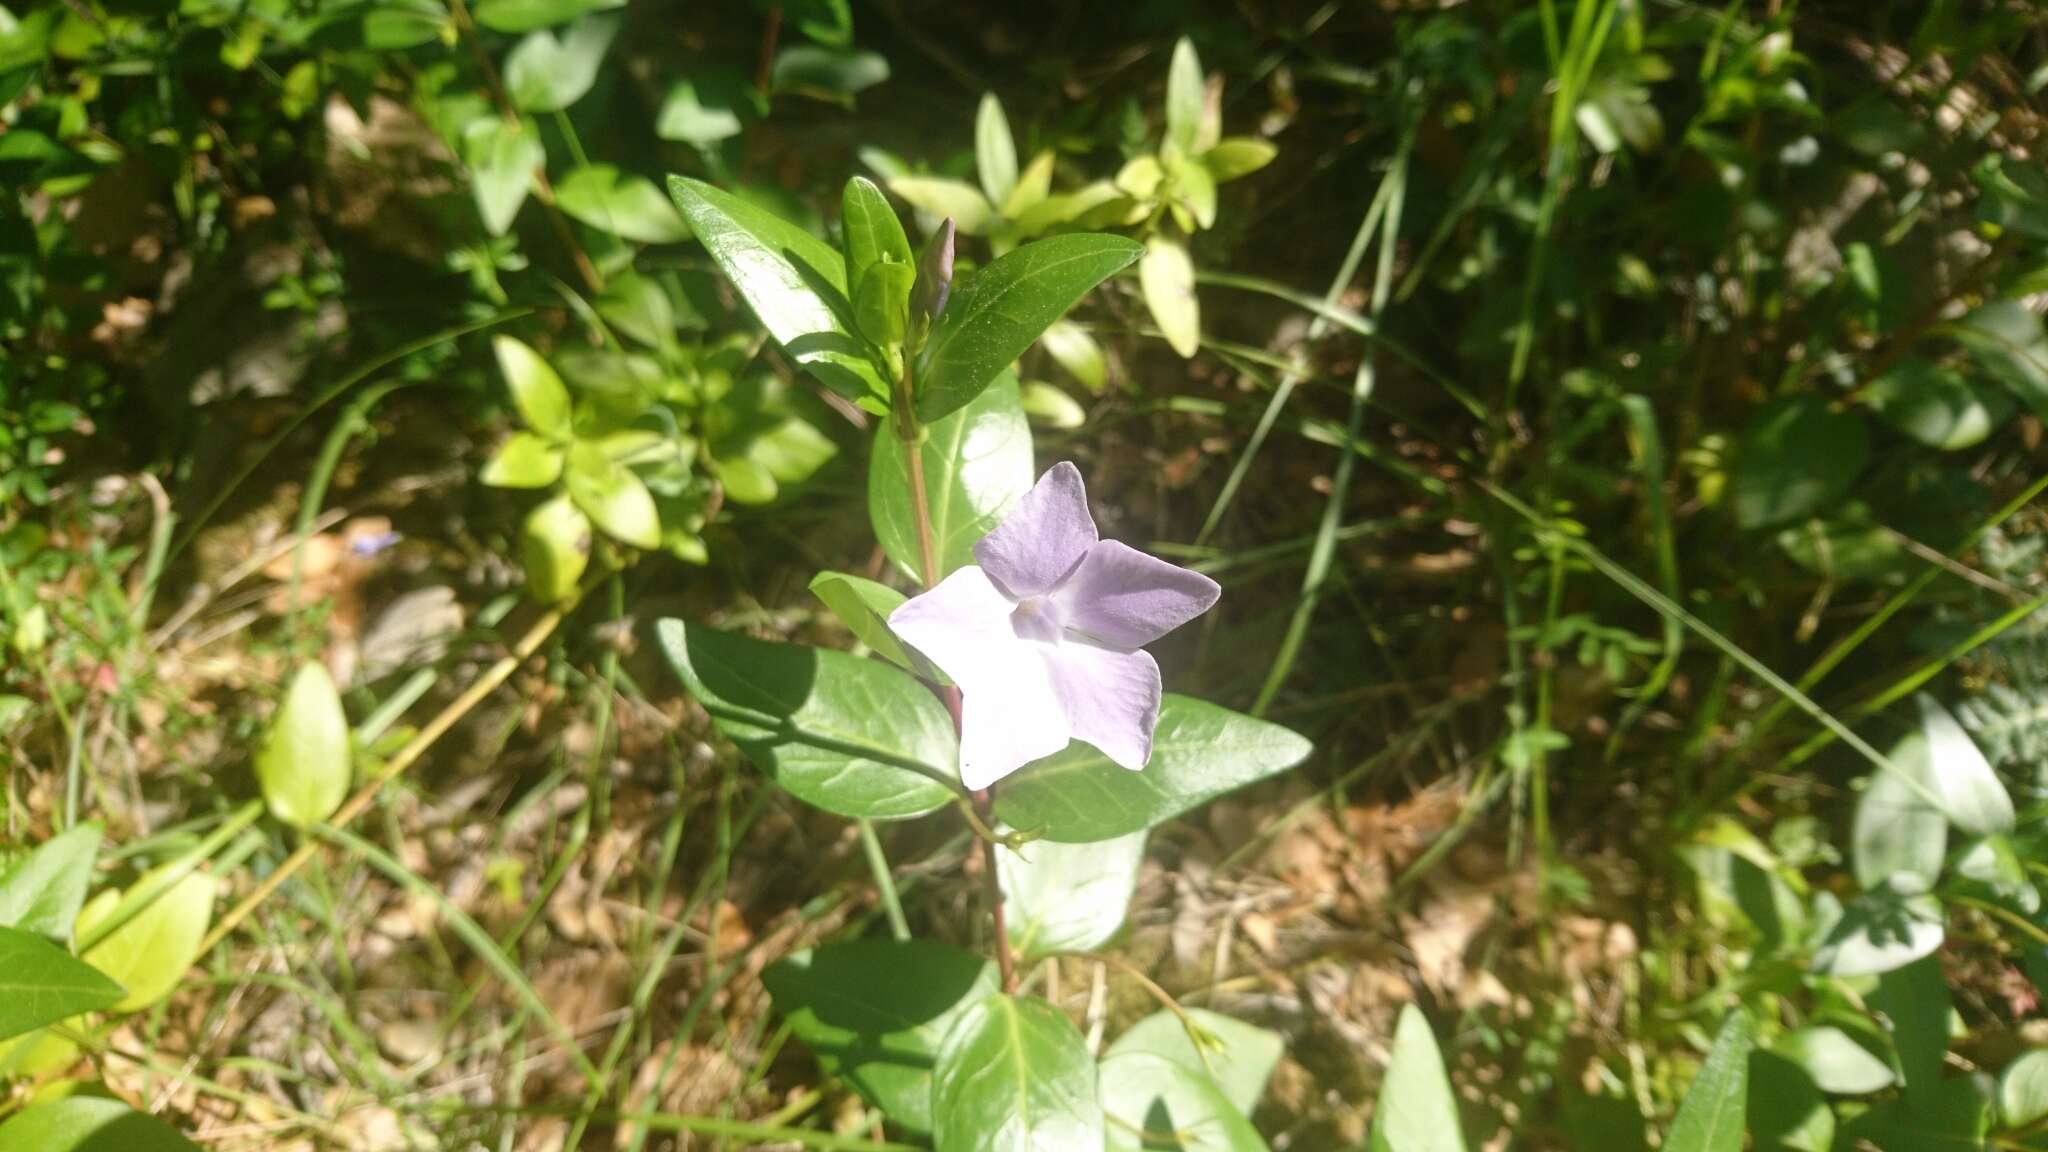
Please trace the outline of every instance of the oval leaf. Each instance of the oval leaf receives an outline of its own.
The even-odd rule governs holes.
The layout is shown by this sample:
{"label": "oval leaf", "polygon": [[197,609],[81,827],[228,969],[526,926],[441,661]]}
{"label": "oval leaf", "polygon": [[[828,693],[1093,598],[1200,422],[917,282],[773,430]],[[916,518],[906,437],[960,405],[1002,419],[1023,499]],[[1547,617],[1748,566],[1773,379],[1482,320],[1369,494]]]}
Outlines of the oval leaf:
{"label": "oval leaf", "polygon": [[616,539],[644,550],[660,546],[660,520],[651,495],[637,475],[610,457],[599,444],[579,441],[570,447],[567,458],[567,486],[570,497],[598,528]]}
{"label": "oval leaf", "polygon": [[562,468],[562,449],[555,443],[534,433],[521,431],[513,434],[492,456],[479,475],[481,482],[489,486],[519,489],[535,489],[549,487],[559,478]]}
{"label": "oval leaf", "polygon": [[[921,447],[927,488],[928,510],[942,575],[973,562],[972,546],[997,525],[1035,481],[1030,430],[1014,376],[1006,374],[963,408],[925,427]],[[903,572],[917,580],[922,576],[914,506],[908,483],[904,447],[891,426],[879,429],[870,464],[869,510],[878,543]]]}
{"label": "oval leaf", "polygon": [[1179,1016],[1164,1009],[1133,1024],[1106,1050],[1105,1059],[1135,1052],[1149,1053],[1172,1060],[1211,1079],[1235,1109],[1248,1116],[1253,1112],[1284,1050],[1284,1042],[1278,1034],[1222,1014],[1190,1006],[1183,1011],[1206,1035],[1200,1050]]}
{"label": "oval leaf", "polygon": [[1281,773],[1304,760],[1313,747],[1308,740],[1283,727],[1182,695],[1164,695],[1150,761],[1141,773],[1117,767],[1093,747],[1078,743],[1009,777],[996,793],[996,814],[1013,827],[1039,833],[1047,840],[1072,843],[1107,840],[1156,826],[1242,786]]}
{"label": "oval leaf", "polygon": [[1191,358],[1199,348],[1200,336],[1199,302],[1195,293],[1194,268],[1185,246],[1162,236],[1155,236],[1148,244],[1139,267],[1140,283],[1147,306],[1168,344],[1183,358]]}
{"label": "oval leaf", "polygon": [[975,133],[977,173],[983,191],[991,205],[1003,205],[1009,199],[1018,182],[1018,157],[1008,122],[998,97],[993,93],[984,93],[978,108]]}
{"label": "oval leaf", "polygon": [[[199,955],[199,947],[210,922],[217,885],[210,875],[193,871],[83,954],[81,958],[127,989],[128,994],[114,1005],[116,1011],[131,1012],[153,1005],[170,994]],[[76,931],[84,937],[120,903],[120,891],[103,891],[81,910]],[[155,872],[145,874],[135,882],[138,888],[148,885]]]}
{"label": "oval leaf", "polygon": [[1942,868],[1947,846],[1947,819],[1928,799],[1934,792],[1932,751],[1925,731],[1909,733],[1894,745],[1887,758],[1893,768],[1874,772],[1856,806],[1852,829],[1853,868],[1858,882],[1866,891],[1889,887],[1903,891],[1925,891],[1932,887]]}
{"label": "oval leaf", "polygon": [[949,715],[934,695],[914,678],[885,664],[815,647],[761,642],[669,618],[657,626],[663,649],[691,692],[730,740],[798,799],[843,816],[884,820],[918,816],[943,806],[958,793],[945,781],[957,779],[957,745]]}
{"label": "oval leaf", "polygon": [[887,624],[888,615],[907,600],[904,594],[892,588],[864,578],[834,571],[822,571],[809,583],[809,588],[859,640],[878,655],[903,668],[930,678],[926,662],[912,656],[912,650],[904,646]]}
{"label": "oval leaf", "polygon": [[2014,828],[2015,814],[2011,798],[1983,754],[1956,720],[1932,697],[1922,692],[1916,697],[1929,765],[1929,776],[1942,811],[1955,826],[1973,835],[1990,836],[2007,834]]}
{"label": "oval leaf", "polygon": [[1412,1003],[1403,1007],[1397,1026],[1392,1053],[1375,1108],[1368,1152],[1465,1152],[1456,1104],[1439,1049],[1425,1016]]}
{"label": "oval leaf", "polygon": [[2014,407],[2010,395],[1982,386],[1950,368],[1910,358],[1898,364],[1863,390],[1864,399],[1897,429],[1923,443],[1944,451],[1956,451],[1981,443],[2012,414]]}
{"label": "oval leaf", "polygon": [[0,1040],[6,1040],[83,1013],[100,1010],[118,1003],[125,994],[122,987],[93,967],[77,959],[41,937],[22,930],[0,927]]}
{"label": "oval leaf", "polygon": [[494,31],[509,33],[522,33],[566,23],[590,12],[624,7],[624,0],[483,0],[474,7],[474,15],[479,24]]}
{"label": "oval leaf", "polygon": [[505,378],[515,406],[530,429],[549,440],[558,441],[567,439],[571,433],[570,396],[553,368],[529,346],[511,337],[498,336],[493,339],[493,349],[502,374]]}
{"label": "oval leaf", "polygon": [[1768,405],[1754,417],[1743,436],[1732,486],[1733,507],[1738,525],[1745,529],[1761,528],[1804,517],[1834,506],[1848,491],[1867,462],[1870,449],[1868,429],[1858,414],[1833,411],[1825,399],[1810,394],[1785,397]]}
{"label": "oval leaf", "polygon": [[842,243],[846,284],[856,286],[863,283],[869,270],[879,264],[896,264],[911,268],[915,260],[902,224],[880,189],[865,177],[856,176],[849,179],[843,190],[841,208]]}
{"label": "oval leaf", "polygon": [[956,290],[934,326],[915,375],[917,415],[929,423],[966,405],[984,390],[1054,323],[1100,282],[1136,261],[1144,249],[1131,240],[1111,235],[1077,234],[1053,237],[1022,246],[990,263]]}
{"label": "oval leaf", "polygon": [[0,926],[61,940],[68,940],[88,889],[102,834],[98,823],[81,824],[47,841],[0,872]]}
{"label": "oval leaf", "polygon": [[1041,999],[993,995],[968,1008],[947,1034],[935,1064],[932,1101],[934,1145],[939,1152],[1068,1152],[1105,1147],[1104,1117],[1098,1095],[1097,1069],[1081,1034],[1059,1009]]}
{"label": "oval leaf", "polygon": [[1868,892],[1847,907],[1827,934],[1812,960],[1814,970],[1838,977],[1878,975],[1899,969],[1936,951],[1944,937],[1943,909],[1932,895],[1920,894],[1907,895],[1888,890]]}
{"label": "oval leaf", "polygon": [[997,848],[998,873],[1013,949],[1026,958],[1067,951],[1087,952],[1109,942],[1122,927],[1143,860],[1147,833],[1142,831],[1104,842],[1081,845],[1036,840],[1017,849]]}
{"label": "oval leaf", "polygon": [[0,1123],[0,1152],[201,1152],[198,1146],[159,1119],[137,1111],[118,1100],[80,1094],[35,1105]]}
{"label": "oval leaf", "polygon": [[1169,67],[1165,100],[1166,142],[1182,154],[1193,152],[1200,131],[1205,99],[1204,77],[1196,51],[1190,39],[1183,37],[1175,44]]}
{"label": "oval leaf", "polygon": [[1100,1067],[1100,1088],[1106,1120],[1106,1152],[1139,1152],[1164,1147],[1193,1152],[1266,1152],[1268,1146],[1248,1120],[1207,1076],[1172,1060],[1149,1052],[1129,1052],[1106,1057]]}
{"label": "oval leaf", "polygon": [[2001,1120],[2006,1127],[2015,1129],[2029,1127],[2048,1117],[2048,1049],[2036,1049],[2022,1054],[2008,1065],[1999,1079],[1999,1101]]}
{"label": "oval leaf", "polygon": [[498,116],[484,116],[466,126],[463,135],[464,161],[471,173],[472,192],[486,230],[494,237],[505,234],[533,187],[535,172],[545,166],[546,152],[538,133]]}
{"label": "oval leaf", "polygon": [[1087,331],[1068,321],[1062,320],[1049,326],[1041,337],[1040,343],[1058,364],[1092,392],[1099,394],[1105,390],[1107,382],[1107,365],[1105,356],[1099,344]]}
{"label": "oval leaf", "polygon": [[521,540],[522,556],[529,588],[538,601],[551,604],[564,600],[574,593],[587,566],[592,544],[590,520],[564,494],[538,506],[529,514],[524,524]]}
{"label": "oval leaf", "polygon": [[936,177],[903,176],[889,180],[889,190],[917,209],[940,219],[952,218],[958,232],[970,235],[986,234],[995,215],[995,209],[977,189],[960,181]]}
{"label": "oval leaf", "polygon": [[595,83],[605,55],[622,22],[617,14],[604,14],[585,17],[558,39],[553,32],[536,31],[524,38],[506,57],[503,72],[503,83],[514,104],[523,112],[550,112],[564,110],[583,97]]}
{"label": "oval leaf", "polygon": [[344,802],[352,777],[349,728],[340,697],[324,665],[315,660],[302,666],[292,679],[253,764],[267,807],[280,822],[301,829],[328,819]]}
{"label": "oval leaf", "polygon": [[640,243],[655,244],[674,243],[688,238],[690,234],[681,216],[650,180],[622,172],[612,165],[592,164],[573,170],[555,186],[557,203],[569,216],[607,233]]}
{"label": "oval leaf", "polygon": [[1891,1067],[1839,1028],[1818,1024],[1785,1035],[1775,1046],[1778,1053],[1800,1065],[1820,1088],[1829,1093],[1859,1095],[1875,1092],[1891,1086],[1896,1081]]}

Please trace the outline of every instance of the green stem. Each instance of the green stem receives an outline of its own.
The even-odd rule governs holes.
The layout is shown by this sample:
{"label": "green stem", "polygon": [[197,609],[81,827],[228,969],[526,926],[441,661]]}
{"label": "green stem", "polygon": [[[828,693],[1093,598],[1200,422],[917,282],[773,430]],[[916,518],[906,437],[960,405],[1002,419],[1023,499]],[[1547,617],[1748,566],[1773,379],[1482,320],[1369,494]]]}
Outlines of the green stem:
{"label": "green stem", "polygon": [[858,828],[865,856],[873,874],[880,899],[894,938],[899,941],[908,941],[911,936],[894,881],[892,871],[872,822],[865,818],[858,820]]}

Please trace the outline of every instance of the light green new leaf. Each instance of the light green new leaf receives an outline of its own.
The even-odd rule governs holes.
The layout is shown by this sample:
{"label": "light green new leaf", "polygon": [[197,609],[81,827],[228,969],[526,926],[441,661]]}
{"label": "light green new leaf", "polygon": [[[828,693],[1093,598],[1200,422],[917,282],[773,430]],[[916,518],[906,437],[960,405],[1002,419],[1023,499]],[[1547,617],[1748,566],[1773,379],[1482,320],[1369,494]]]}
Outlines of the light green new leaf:
{"label": "light green new leaf", "polygon": [[1284,1050],[1284,1040],[1279,1034],[1206,1009],[1190,1007],[1183,1010],[1207,1036],[1200,1050],[1179,1016],[1164,1009],[1132,1025],[1105,1050],[1105,1059],[1133,1052],[1145,1052],[1164,1057],[1210,1078],[1237,1111],[1248,1116],[1254,1111]]}
{"label": "light green new leaf", "polygon": [[1308,740],[1286,728],[1189,697],[1168,694],[1163,697],[1151,759],[1141,773],[1118,767],[1093,747],[1078,742],[1006,779],[996,794],[995,813],[1012,827],[1038,833],[1048,840],[1072,843],[1108,840],[1159,825],[1232,790],[1290,769],[1305,759],[1313,747]]}
{"label": "light green new leaf", "polygon": [[479,475],[480,481],[488,486],[518,489],[536,489],[549,487],[559,478],[562,470],[564,451],[560,445],[533,432],[519,431],[512,434],[488,460]]}
{"label": "light green new leaf", "polygon": [[938,1152],[1074,1152],[1104,1147],[1105,1135],[1096,1066],[1079,1031],[1057,1008],[1042,999],[993,995],[968,1008],[955,1023],[942,1043],[934,1071],[932,1102],[934,1143]]}
{"label": "light green new leaf", "polygon": [[922,421],[934,421],[966,405],[984,390],[1054,323],[1099,283],[1136,260],[1143,250],[1133,241],[1111,235],[1075,234],[1054,237],[1022,246],[990,263],[955,291],[934,326],[915,375],[917,412]]}
{"label": "light green new leaf", "polygon": [[740,456],[716,461],[716,472],[728,498],[738,505],[759,506],[773,502],[780,490],[780,485],[768,468],[750,457]]}
{"label": "light green new leaf", "polygon": [[997,868],[1012,945],[1020,956],[1029,959],[1054,952],[1089,952],[1111,941],[1123,925],[1143,861],[1148,832],[1142,831],[1100,843],[1069,844],[1040,840],[1016,848],[998,847]]}
{"label": "light green new leaf", "polygon": [[1733,1012],[1722,1027],[1700,1071],[1689,1088],[1663,1147],[1666,1152],[1742,1152],[1747,1102],[1747,1078],[1752,1041],[1752,1023],[1743,1012]]}
{"label": "light green new leaf", "polygon": [[598,443],[576,442],[568,451],[566,473],[568,494],[599,529],[618,540],[645,550],[660,546],[660,520],[651,495],[637,475],[611,458]]}
{"label": "light green new leaf", "polygon": [[[1031,434],[1014,377],[1006,374],[966,406],[925,427],[921,445],[930,520],[942,576],[973,562],[972,546],[997,525],[1034,482]],[[904,447],[891,426],[879,429],[870,458],[869,509],[877,540],[889,558],[914,579],[922,579],[920,552]]]}
{"label": "light green new leaf", "polygon": [[501,335],[493,338],[493,351],[516,407],[529,428],[545,438],[556,441],[567,440],[571,434],[571,404],[567,390],[553,368],[529,346],[511,337]]}
{"label": "light green new leaf", "polygon": [[842,192],[841,217],[845,283],[858,289],[872,268],[880,264],[913,266],[915,261],[907,236],[895,211],[879,188],[865,177],[855,176],[848,180]]}
{"label": "light green new leaf", "polygon": [[1185,156],[1197,150],[1205,100],[1205,83],[1199,59],[1191,41],[1183,36],[1175,45],[1169,67],[1165,104],[1165,142]]}
{"label": "light green new leaf", "polygon": [[283,823],[301,829],[328,819],[345,800],[352,778],[349,728],[339,694],[324,665],[316,660],[304,664],[293,677],[253,763],[268,810]]}
{"label": "light green new leaf", "polygon": [[[1027,212],[1044,203],[1049,197],[1056,159],[1053,151],[1045,150],[1037,154],[1019,175],[1007,198],[1000,205],[1002,215],[1013,222]],[[1027,232],[1022,234],[1027,238],[1036,232]]]}
{"label": "light green new leaf", "polygon": [[1216,146],[1201,154],[1199,159],[1216,183],[1225,183],[1253,173],[1267,166],[1277,155],[1277,147],[1268,141],[1250,137],[1235,137],[1221,140]]}
{"label": "light green new leaf", "polygon": [[1065,319],[1048,326],[1039,342],[1058,364],[1093,393],[1101,394],[1107,386],[1107,362],[1102,348],[1086,330]]}
{"label": "light green new leaf", "polygon": [[596,14],[581,19],[560,38],[550,31],[535,31],[523,39],[506,57],[503,73],[504,85],[514,104],[523,112],[538,113],[565,110],[585,95],[595,83],[604,57],[623,20],[617,14]]}
{"label": "light green new leaf", "polygon": [[979,956],[934,941],[869,938],[832,944],[780,960],[762,972],[762,981],[793,1032],[815,1056],[824,1072],[850,1085],[898,1126],[920,1133],[931,1130],[932,1072],[942,1041],[963,1012],[998,991],[995,967]]}
{"label": "light green new leaf", "polygon": [[117,1099],[77,1094],[33,1105],[0,1123],[0,1152],[201,1152],[199,1147],[158,1118],[137,1111]]}
{"label": "light green new leaf", "polygon": [[1008,201],[1018,182],[1018,156],[1007,119],[998,97],[992,92],[983,94],[978,108],[975,131],[975,147],[978,179],[989,204],[1002,205]]}
{"label": "light green new leaf", "polygon": [[525,519],[521,539],[522,558],[529,588],[537,600],[545,604],[558,603],[573,594],[587,566],[592,544],[592,528],[588,518],[565,493],[538,506]]}
{"label": "light green new leaf", "polygon": [[1466,1152],[1457,1107],[1438,1046],[1425,1016],[1412,1004],[1404,1006],[1397,1025],[1392,1054],[1375,1107],[1368,1152]]}
{"label": "light green new leaf", "polygon": [[855,330],[842,256],[817,237],[757,206],[700,181],[677,176],[670,179],[669,192],[695,233],[771,334],[789,354],[834,391],[850,398],[887,397],[889,389],[866,354]]}
{"label": "light green new leaf", "polygon": [[[83,954],[82,959],[125,988],[128,994],[114,1005],[115,1011],[136,1012],[163,1000],[177,987],[187,969],[199,958],[199,947],[210,922],[217,884],[212,877],[202,872],[189,873]],[[85,937],[120,904],[122,892],[109,889],[98,894],[81,909],[76,931]],[[135,888],[147,887],[157,871],[139,877]]]}
{"label": "light green new leaf", "polygon": [[2015,1129],[2029,1127],[2048,1117],[2048,1049],[2035,1049],[2023,1053],[2009,1064],[2000,1076],[1998,1097],[2001,1122],[2005,1127]]}
{"label": "light green new leaf", "polygon": [[1148,243],[1139,266],[1140,285],[1148,308],[1166,341],[1182,358],[1192,358],[1200,346],[1200,314],[1191,259],[1183,245],[1162,235],[1155,235]]}
{"label": "light green new leaf", "polygon": [[978,189],[960,181],[938,177],[904,176],[889,180],[889,189],[914,207],[938,217],[952,219],[958,232],[969,235],[986,234],[997,212]]}
{"label": "light green new leaf", "polygon": [[546,163],[545,147],[536,131],[494,115],[486,115],[470,123],[463,132],[464,163],[470,169],[472,190],[485,229],[495,237],[508,231],[533,186],[535,173]]}
{"label": "light green new leaf", "polygon": [[557,203],[566,214],[597,229],[636,242],[650,244],[674,243],[689,238],[689,230],[676,210],[649,179],[623,173],[612,165],[590,164],[572,171],[555,186]]}
{"label": "light green new leaf", "polygon": [[796,798],[842,816],[883,820],[913,817],[938,809],[959,793],[947,781],[957,780],[957,744],[948,712],[922,683],[888,665],[829,650],[763,642],[672,619],[660,621],[658,632],[664,651],[690,691],[727,737]]}
{"label": "light green new leaf", "polygon": [[101,825],[86,822],[47,840],[0,872],[0,926],[61,940],[68,940],[90,883],[101,837]]}
{"label": "light green new leaf", "polygon": [[887,625],[888,616],[907,599],[902,593],[874,581],[840,572],[826,570],[814,577],[808,587],[858,639],[880,656],[905,669],[922,674],[925,663],[904,646]]}
{"label": "light green new leaf", "polygon": [[[1106,1056],[1100,1067],[1100,1090],[1106,1121],[1106,1152],[1143,1152],[1164,1146],[1187,1152],[1267,1152],[1268,1146],[1258,1132],[1212,1080],[1199,1071],[1158,1054],[1134,1051]],[[1169,1143],[1147,1133],[1172,1133],[1178,1138]]]}
{"label": "light green new leaf", "polygon": [[1029,381],[1022,388],[1022,405],[1028,417],[1041,425],[1061,429],[1073,429],[1081,427],[1086,421],[1086,410],[1063,390],[1043,381]]}
{"label": "light green new leaf", "polygon": [[83,1013],[100,1010],[119,1002],[126,993],[118,983],[39,936],[16,928],[0,927],[0,1040],[6,1040]]}

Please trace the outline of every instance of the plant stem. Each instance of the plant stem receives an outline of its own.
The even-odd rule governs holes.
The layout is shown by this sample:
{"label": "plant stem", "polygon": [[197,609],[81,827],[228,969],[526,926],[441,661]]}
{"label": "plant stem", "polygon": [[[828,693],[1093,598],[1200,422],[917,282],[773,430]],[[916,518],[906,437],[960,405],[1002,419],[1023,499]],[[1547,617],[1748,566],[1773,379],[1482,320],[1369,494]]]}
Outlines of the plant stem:
{"label": "plant stem", "polygon": [[907,942],[911,936],[889,864],[871,820],[860,818],[857,825],[864,852],[874,877],[880,900],[894,939]]}

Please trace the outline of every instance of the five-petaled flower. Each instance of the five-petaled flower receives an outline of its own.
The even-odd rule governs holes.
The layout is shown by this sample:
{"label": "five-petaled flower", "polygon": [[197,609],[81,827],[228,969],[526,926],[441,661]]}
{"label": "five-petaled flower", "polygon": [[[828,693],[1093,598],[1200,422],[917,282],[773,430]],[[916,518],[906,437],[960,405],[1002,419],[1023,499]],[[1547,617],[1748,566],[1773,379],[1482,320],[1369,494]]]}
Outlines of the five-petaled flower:
{"label": "five-petaled flower", "polygon": [[976,791],[1065,746],[1071,738],[1086,741],[1125,769],[1141,770],[1149,760],[1161,699],[1161,678],[1155,660],[1140,648],[1209,609],[1221,593],[1215,581],[1111,540],[1101,540],[1088,509],[1081,475],[1073,463],[1061,462],[1048,470],[1002,523],[974,546],[978,564],[961,568],[890,614],[890,628],[947,674],[962,691],[961,780]]}

